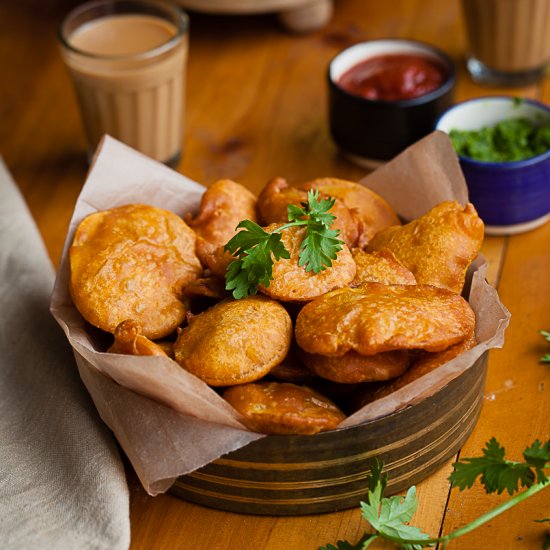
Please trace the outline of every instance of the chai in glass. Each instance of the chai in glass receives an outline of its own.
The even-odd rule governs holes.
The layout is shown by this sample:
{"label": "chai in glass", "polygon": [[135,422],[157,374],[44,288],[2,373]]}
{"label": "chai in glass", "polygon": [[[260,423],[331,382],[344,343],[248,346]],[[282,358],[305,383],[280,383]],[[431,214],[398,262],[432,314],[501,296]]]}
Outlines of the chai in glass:
{"label": "chai in glass", "polygon": [[462,4],[469,43],[469,52],[467,62],[468,69],[475,82],[504,86],[522,86],[536,81],[543,77],[550,61],[550,0],[462,0]]}
{"label": "chai in glass", "polygon": [[176,164],[181,155],[183,127],[183,108],[188,36],[188,23],[186,15],[175,6],[142,0],[101,0],[82,5],[71,12],[62,24],[60,34],[63,57],[71,73],[87,137],[90,157],[104,134],[108,134],[155,159],[168,164]]}

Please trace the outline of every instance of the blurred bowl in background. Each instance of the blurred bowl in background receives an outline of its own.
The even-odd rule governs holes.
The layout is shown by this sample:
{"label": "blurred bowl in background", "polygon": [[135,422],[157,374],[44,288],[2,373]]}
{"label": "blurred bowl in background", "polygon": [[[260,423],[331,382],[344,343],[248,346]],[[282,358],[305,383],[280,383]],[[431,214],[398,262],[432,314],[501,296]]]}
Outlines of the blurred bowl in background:
{"label": "blurred bowl in background", "polygon": [[289,31],[300,33],[315,31],[326,25],[331,19],[333,12],[333,0],[209,0],[174,0],[185,9],[214,14],[254,14],[276,12],[280,21]]}
{"label": "blurred bowl in background", "polygon": [[416,41],[403,39],[383,39],[359,43],[340,52],[331,62],[328,69],[330,131],[335,142],[350,159],[360,165],[372,168],[392,158],[414,142],[431,132],[440,115],[452,104],[455,81],[455,67],[453,61],[443,52],[433,46]]}
{"label": "blurred bowl in background", "polygon": [[[490,235],[502,235],[519,233],[534,229],[550,219],[550,149],[541,154],[522,160],[502,162],[491,162],[472,159],[459,153],[460,162],[468,187],[470,200],[475,206],[486,225],[486,233]],[[538,125],[542,123],[550,124],[550,107],[542,103],[531,100],[505,96],[477,98],[460,103],[452,107],[443,114],[436,125],[436,129],[449,133],[453,130],[475,130],[494,127],[497,123],[511,119],[526,118]]]}

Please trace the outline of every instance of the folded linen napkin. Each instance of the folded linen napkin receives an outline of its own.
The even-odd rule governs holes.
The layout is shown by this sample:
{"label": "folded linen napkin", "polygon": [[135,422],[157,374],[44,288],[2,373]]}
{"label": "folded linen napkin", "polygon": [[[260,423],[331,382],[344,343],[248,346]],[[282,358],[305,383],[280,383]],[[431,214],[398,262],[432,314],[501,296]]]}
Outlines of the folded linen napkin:
{"label": "folded linen napkin", "polygon": [[0,499],[0,546],[4,549],[104,549],[115,550],[128,548],[130,539],[128,490],[123,467],[111,434],[100,420],[95,408],[79,378],[70,346],[49,312],[49,300],[54,281],[54,272],[37,229],[20,194],[0,158]]}

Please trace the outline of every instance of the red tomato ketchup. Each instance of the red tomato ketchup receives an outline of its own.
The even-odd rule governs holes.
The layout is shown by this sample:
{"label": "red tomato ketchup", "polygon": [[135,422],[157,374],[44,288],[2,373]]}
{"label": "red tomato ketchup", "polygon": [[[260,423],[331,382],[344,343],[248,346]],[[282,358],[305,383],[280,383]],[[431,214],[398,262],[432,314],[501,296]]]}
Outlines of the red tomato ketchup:
{"label": "red tomato ketchup", "polygon": [[411,54],[391,54],[370,58],[355,65],[346,71],[337,81],[338,86],[350,93],[368,99],[393,101],[414,98],[428,93],[438,88],[445,82],[447,75],[445,68],[433,58],[421,55]]}

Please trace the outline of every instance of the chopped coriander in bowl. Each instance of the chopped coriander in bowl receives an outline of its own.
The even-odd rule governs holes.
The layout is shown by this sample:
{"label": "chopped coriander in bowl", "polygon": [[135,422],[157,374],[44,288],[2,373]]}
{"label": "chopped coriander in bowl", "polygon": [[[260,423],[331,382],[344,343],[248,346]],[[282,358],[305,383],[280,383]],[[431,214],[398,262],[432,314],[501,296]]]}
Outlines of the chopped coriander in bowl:
{"label": "chopped coriander in bowl", "polygon": [[495,235],[518,233],[534,229],[550,219],[550,106],[528,99],[521,99],[509,96],[497,96],[472,99],[455,105],[445,112],[436,124],[436,129],[448,134],[458,155],[468,187],[471,201],[486,224],[486,233]]}
{"label": "chopped coriander in bowl", "polygon": [[454,147],[459,155],[485,162],[507,162],[523,160],[543,154],[550,149],[550,123],[538,124],[528,118],[511,118],[500,121],[493,126],[486,126],[478,130],[464,130],[452,129],[449,134]]}

